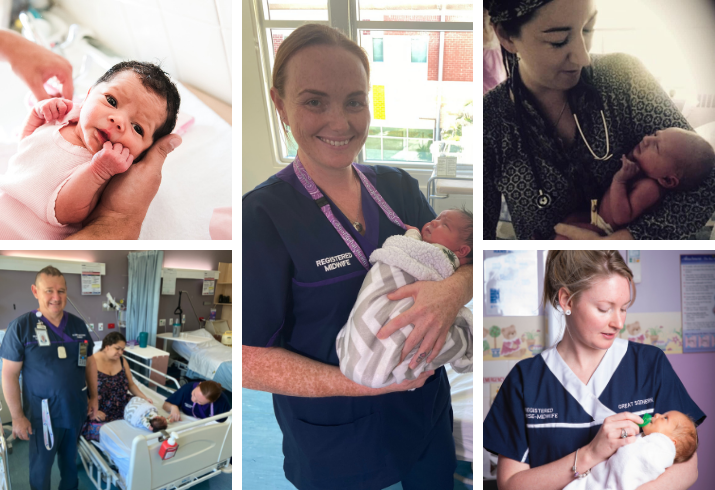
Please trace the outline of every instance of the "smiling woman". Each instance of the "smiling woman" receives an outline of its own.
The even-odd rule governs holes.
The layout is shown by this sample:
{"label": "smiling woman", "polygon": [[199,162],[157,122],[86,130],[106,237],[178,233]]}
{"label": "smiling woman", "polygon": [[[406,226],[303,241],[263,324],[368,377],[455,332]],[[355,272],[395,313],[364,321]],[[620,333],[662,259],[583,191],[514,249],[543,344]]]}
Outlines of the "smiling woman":
{"label": "smiling woman", "polygon": [[[456,459],[452,431],[449,386],[444,368],[381,388],[369,388],[351,381],[340,372],[336,343],[338,333],[348,318],[370,265],[367,258],[392,235],[403,234],[407,224],[421,229],[435,217],[415,179],[399,168],[353,164],[367,137],[371,117],[367,103],[370,71],[365,52],[337,30],[327,26],[308,24],[297,29],[281,43],[276,56],[271,97],[284,125],[289,126],[298,146],[296,160],[243,197],[243,228],[251,232],[243,234],[243,302],[253,306],[243,310],[243,387],[273,393],[276,416],[284,437],[285,477],[299,489],[338,488],[349,490],[386,487],[402,480],[404,488],[452,488]],[[397,290],[395,294],[416,299],[414,305],[394,320],[389,328],[415,324],[406,344],[419,345],[420,352],[439,352],[461,307],[471,299],[472,266],[466,263],[443,281],[419,281]],[[425,420],[425,410],[433,414]]]}

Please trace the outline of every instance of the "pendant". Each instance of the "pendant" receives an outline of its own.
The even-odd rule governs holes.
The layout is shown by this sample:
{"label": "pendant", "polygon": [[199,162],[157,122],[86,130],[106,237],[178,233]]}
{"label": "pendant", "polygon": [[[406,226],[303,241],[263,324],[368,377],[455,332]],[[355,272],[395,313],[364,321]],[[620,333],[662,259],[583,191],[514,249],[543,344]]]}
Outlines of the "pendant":
{"label": "pendant", "polygon": [[352,223],[352,224],[358,233],[362,234],[363,232],[363,227],[360,222],[356,221]]}
{"label": "pendant", "polygon": [[551,199],[549,195],[543,193],[543,190],[539,190],[539,196],[536,197],[537,206],[542,209],[547,207],[551,204]]}

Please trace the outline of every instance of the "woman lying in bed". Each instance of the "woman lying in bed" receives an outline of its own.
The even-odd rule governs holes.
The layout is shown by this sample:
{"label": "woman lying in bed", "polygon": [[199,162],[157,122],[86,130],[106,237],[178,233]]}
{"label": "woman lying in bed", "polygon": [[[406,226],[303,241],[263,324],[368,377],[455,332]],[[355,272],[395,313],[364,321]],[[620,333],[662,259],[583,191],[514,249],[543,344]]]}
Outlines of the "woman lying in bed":
{"label": "woman lying in bed", "polygon": [[95,413],[93,420],[88,417],[82,430],[81,434],[87,440],[99,441],[99,431],[102,425],[111,421],[123,419],[125,407],[132,397],[129,393],[153,403],[134,383],[127,361],[121,357],[126,346],[126,339],[121,333],[112,332],[103,339],[101,350],[88,358],[87,368],[91,376],[97,376],[97,391],[99,399],[99,411]]}

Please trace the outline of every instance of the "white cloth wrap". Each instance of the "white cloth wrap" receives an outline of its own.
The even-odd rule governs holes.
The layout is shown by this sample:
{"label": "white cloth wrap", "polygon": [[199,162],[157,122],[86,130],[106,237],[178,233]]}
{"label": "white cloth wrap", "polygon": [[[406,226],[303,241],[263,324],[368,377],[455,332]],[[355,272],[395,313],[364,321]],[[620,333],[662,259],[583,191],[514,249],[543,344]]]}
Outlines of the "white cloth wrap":
{"label": "white cloth wrap", "polygon": [[138,397],[132,397],[125,408],[124,415],[124,420],[134,427],[141,428],[146,428],[153,432],[150,422],[150,420],[159,415],[156,407],[142,398]]}
{"label": "white cloth wrap", "polygon": [[596,465],[588,476],[582,479],[576,479],[566,486],[564,490],[634,490],[646,483],[656,479],[669,467],[673,464],[676,451],[673,441],[668,437],[659,433],[652,433],[648,436],[638,435],[634,443],[621,447],[607,460]]}
{"label": "white cloth wrap", "polygon": [[473,314],[466,308],[461,308],[449,332],[446,342],[437,357],[429,365],[423,361],[413,370],[407,367],[419,348],[414,348],[400,364],[400,359],[403,345],[415,326],[410,324],[396,332],[387,339],[381,340],[376,337],[377,332],[390,320],[411,307],[414,301],[411,297],[395,301],[387,299],[388,294],[405,285],[422,280],[438,281],[450,276],[455,270],[449,255],[434,245],[403,236],[394,236],[387,239],[382,247],[371,254],[370,261],[374,265],[368,272],[346,324],[337,335],[336,344],[341,370],[346,377],[364,386],[379,388],[408,379],[416,379],[422,372],[432,370],[449,363],[456,372],[471,372],[473,361]]}

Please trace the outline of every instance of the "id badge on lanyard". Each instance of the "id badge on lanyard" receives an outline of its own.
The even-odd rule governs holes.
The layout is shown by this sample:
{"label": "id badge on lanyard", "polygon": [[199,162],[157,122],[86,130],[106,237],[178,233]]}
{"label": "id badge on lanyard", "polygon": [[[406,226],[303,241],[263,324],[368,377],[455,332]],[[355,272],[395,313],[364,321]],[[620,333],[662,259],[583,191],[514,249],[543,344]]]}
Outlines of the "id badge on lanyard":
{"label": "id badge on lanyard", "polygon": [[[322,193],[307,172],[297,156],[293,163],[294,171],[299,180],[311,197],[317,204],[351,251],[365,269],[369,269],[369,262],[361,248],[348,232],[344,228],[333,214],[330,206]],[[405,225],[375,188],[359,169],[353,163],[353,168],[359,177],[369,194],[388,218],[392,222],[404,230],[406,229]]]}
{"label": "id badge on lanyard", "polygon": [[37,311],[38,321],[35,331],[38,342],[39,345],[44,347],[52,345],[51,344],[46,326],[43,323],[39,318],[41,317],[41,313]]}

